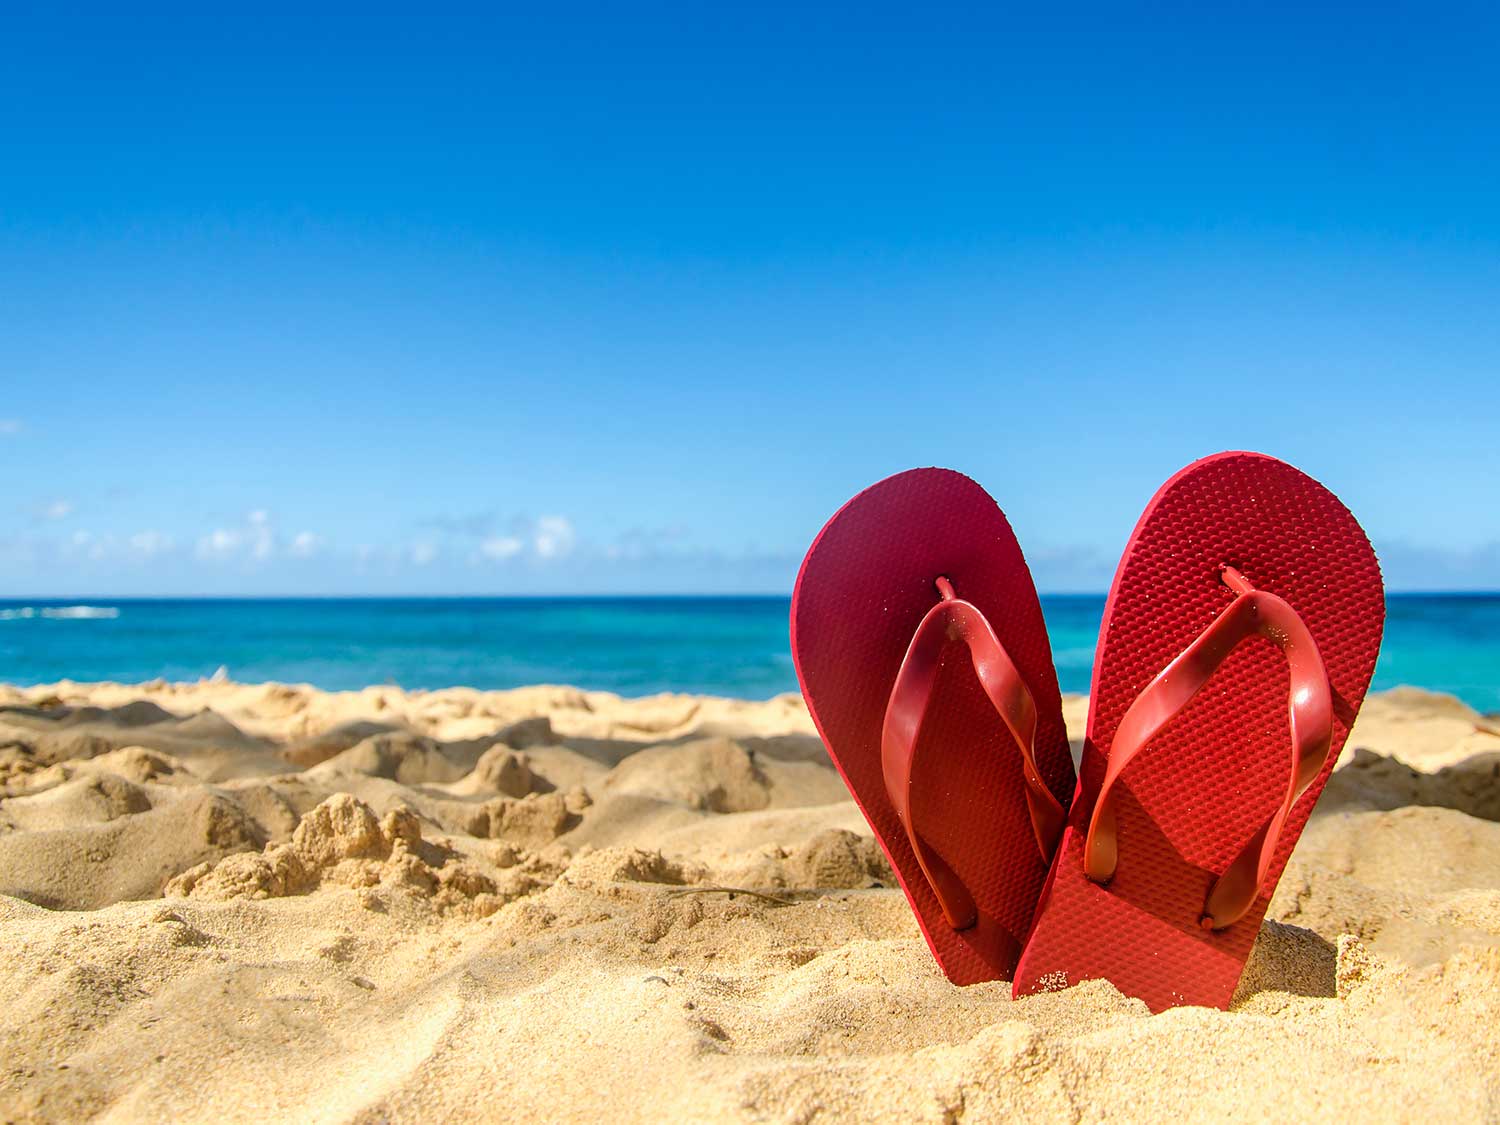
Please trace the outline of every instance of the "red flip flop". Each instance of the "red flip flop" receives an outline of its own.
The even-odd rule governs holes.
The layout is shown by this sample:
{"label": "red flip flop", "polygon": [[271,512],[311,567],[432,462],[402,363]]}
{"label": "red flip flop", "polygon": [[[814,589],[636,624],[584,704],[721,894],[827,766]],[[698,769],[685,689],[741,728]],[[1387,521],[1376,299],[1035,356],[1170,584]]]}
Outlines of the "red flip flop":
{"label": "red flip flop", "polygon": [[1034,584],[1012,530],[996,503],[972,480],[951,470],[917,469],[883,480],[849,501],[819,533],[801,567],[791,606],[792,650],[803,694],[828,751],[889,858],[936,959],[957,984],[1010,978],[1065,818],[1074,778],[1050,648]]}
{"label": "red flip flop", "polygon": [[1332,493],[1301,472],[1265,455],[1239,452],[1211,456],[1180,471],[1152,499],[1127,545],[1104,612],[1078,794],[1014,981],[1017,996],[1103,977],[1157,1011],[1183,1004],[1226,1007],[1235,990],[1274,887],[1335,762],[1369,685],[1382,635],[1385,598],[1377,560],[1360,526]]}

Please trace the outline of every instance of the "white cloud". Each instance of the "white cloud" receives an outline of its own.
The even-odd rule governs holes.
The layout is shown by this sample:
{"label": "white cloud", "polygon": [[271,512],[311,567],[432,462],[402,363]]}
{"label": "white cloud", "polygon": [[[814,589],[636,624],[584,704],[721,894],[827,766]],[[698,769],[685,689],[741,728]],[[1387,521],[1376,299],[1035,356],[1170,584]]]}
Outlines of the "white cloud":
{"label": "white cloud", "polygon": [[257,509],[248,513],[243,524],[236,527],[223,527],[215,529],[197,540],[196,553],[202,559],[227,559],[244,553],[254,560],[261,561],[269,559],[276,553],[277,539],[268,512],[263,509]]}
{"label": "white cloud", "polygon": [[317,553],[323,547],[323,541],[321,537],[310,531],[305,530],[296,534],[291,541],[287,552],[292,556],[299,558],[307,558]]}
{"label": "white cloud", "polygon": [[438,554],[438,548],[434,543],[420,542],[411,546],[409,554],[413,564],[420,567],[428,565],[434,561]]}
{"label": "white cloud", "polygon": [[573,553],[580,542],[573,524],[566,516],[550,515],[534,519],[518,518],[512,522],[510,532],[489,534],[479,540],[473,561],[484,559],[499,561],[526,558],[541,561],[554,561],[564,559]]}
{"label": "white cloud", "polygon": [[98,536],[85,529],[75,530],[65,542],[64,553],[70,555],[81,555],[92,560],[102,560],[114,550],[115,544],[113,537],[108,535]]}
{"label": "white cloud", "polygon": [[46,520],[55,522],[65,519],[73,513],[75,509],[73,502],[64,499],[58,499],[45,506],[42,510],[42,517]]}
{"label": "white cloud", "polygon": [[504,560],[512,558],[521,553],[525,546],[522,540],[514,536],[493,536],[482,541],[479,546],[480,552],[486,557],[499,560]]}
{"label": "white cloud", "polygon": [[[537,517],[517,516],[505,520],[491,511],[458,517],[433,517],[422,522],[438,531],[433,545],[444,554],[452,553],[467,560],[470,566],[488,562],[529,561],[533,563],[557,562],[579,553],[587,553],[590,548],[567,516],[554,514]],[[409,550],[404,554],[408,561],[424,562]]]}
{"label": "white cloud", "polygon": [[241,545],[243,538],[238,530],[219,528],[200,538],[197,544],[197,553],[200,558],[225,558],[237,552]]}
{"label": "white cloud", "polygon": [[147,529],[132,535],[129,540],[130,550],[149,558],[171,551],[176,546],[172,537],[159,531]]}
{"label": "white cloud", "polygon": [[21,422],[16,419],[5,418],[0,420],[0,436],[12,436],[20,433],[23,427]]}
{"label": "white cloud", "polygon": [[575,546],[577,537],[571,521],[561,516],[544,516],[537,521],[533,536],[533,545],[536,555],[543,559],[563,558],[570,554]]}
{"label": "white cloud", "polygon": [[684,541],[688,530],[679,524],[660,528],[631,528],[620,534],[616,539],[603,548],[604,558],[613,561],[641,562],[674,554],[680,558],[686,549]]}
{"label": "white cloud", "polygon": [[275,536],[270,526],[268,514],[263,509],[250,512],[247,518],[249,526],[248,539],[252,556],[259,561],[269,558],[275,551]]}

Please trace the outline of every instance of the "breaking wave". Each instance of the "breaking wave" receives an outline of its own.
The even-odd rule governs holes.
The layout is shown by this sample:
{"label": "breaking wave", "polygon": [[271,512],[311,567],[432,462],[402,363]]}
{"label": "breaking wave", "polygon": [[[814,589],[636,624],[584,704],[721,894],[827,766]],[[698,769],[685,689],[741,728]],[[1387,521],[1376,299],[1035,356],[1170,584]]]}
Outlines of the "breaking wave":
{"label": "breaking wave", "polygon": [[0,620],[12,620],[37,618],[50,619],[112,619],[120,617],[120,611],[117,607],[103,606],[78,605],[74,606],[25,606],[0,609]]}

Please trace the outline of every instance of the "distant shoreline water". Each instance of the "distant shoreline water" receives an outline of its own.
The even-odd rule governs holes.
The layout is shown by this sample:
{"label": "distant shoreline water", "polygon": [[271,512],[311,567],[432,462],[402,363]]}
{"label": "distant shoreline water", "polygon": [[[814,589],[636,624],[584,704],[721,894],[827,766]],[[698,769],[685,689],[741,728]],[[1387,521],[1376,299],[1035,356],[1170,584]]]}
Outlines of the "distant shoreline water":
{"label": "distant shoreline water", "polygon": [[[463,684],[487,690],[553,682],[635,696],[667,690],[760,699],[798,689],[788,647],[788,598],[766,596],[722,597],[624,597],[147,599],[0,599],[0,682],[31,685],[65,679],[91,681],[198,680],[222,670],[235,680],[305,682],[330,690],[357,689],[377,682],[424,690]],[[1454,694],[1483,712],[1500,711],[1500,594],[1396,594],[1389,597],[1385,642],[1373,684],[1376,690],[1406,684]],[[1102,595],[1055,595],[1042,598],[1062,689],[1087,692],[1097,631],[1105,600]]]}

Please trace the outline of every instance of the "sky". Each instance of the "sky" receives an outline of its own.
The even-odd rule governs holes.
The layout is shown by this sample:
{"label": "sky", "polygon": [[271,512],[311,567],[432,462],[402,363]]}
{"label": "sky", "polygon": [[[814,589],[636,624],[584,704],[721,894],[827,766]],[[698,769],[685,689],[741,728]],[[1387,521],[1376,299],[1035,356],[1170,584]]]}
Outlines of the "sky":
{"label": "sky", "polygon": [[1335,490],[1367,527],[1393,589],[1500,589],[1500,18],[1493,6],[875,5],[610,5],[29,6],[8,8],[0,73],[0,596],[788,592],[807,544],[844,499],[883,476],[917,465],[949,465],[979,479],[1011,517],[1043,591],[1104,591],[1133,522],[1156,488],[1182,464],[1220,449],[1255,448],[1291,461]]}

